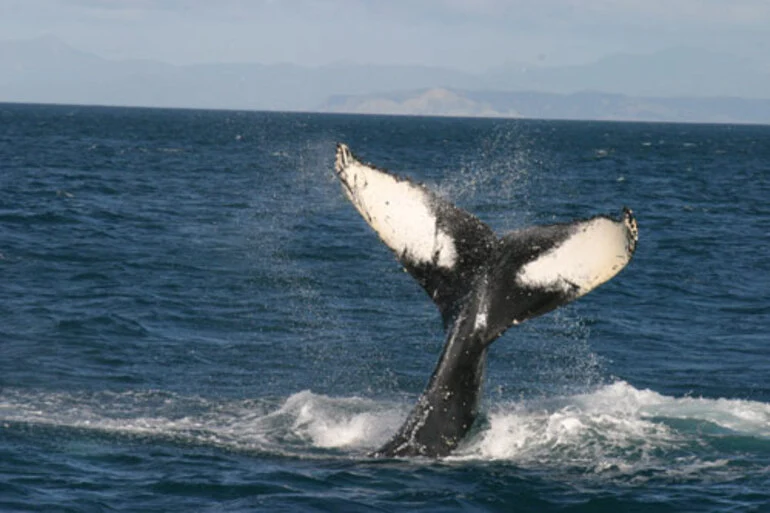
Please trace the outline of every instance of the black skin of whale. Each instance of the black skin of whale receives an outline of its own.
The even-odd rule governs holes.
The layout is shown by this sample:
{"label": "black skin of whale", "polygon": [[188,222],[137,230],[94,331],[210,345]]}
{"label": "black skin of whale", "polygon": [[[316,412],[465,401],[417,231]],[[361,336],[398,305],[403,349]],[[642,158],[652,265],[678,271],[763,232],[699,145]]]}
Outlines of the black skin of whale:
{"label": "black skin of whale", "polygon": [[[449,318],[444,320],[448,331],[442,354],[426,388],[404,424],[393,438],[372,455],[378,457],[406,457],[411,456],[442,457],[451,453],[470,430],[478,415],[488,348],[509,326],[543,314],[571,301],[574,296],[558,292],[523,288],[513,283],[513,271],[531,259],[517,250],[519,245],[531,247],[527,244],[490,240],[484,246],[485,261],[472,272],[468,270],[463,277],[472,285],[468,288],[458,286],[445,293],[449,296],[460,296],[457,301],[447,303]],[[547,236],[538,236],[539,247],[546,248],[560,241],[569,232],[566,226],[548,226]],[[484,329],[476,329],[475,320],[481,303],[486,296],[489,302],[487,325]],[[418,269],[411,272],[416,276],[422,275]]]}
{"label": "black skin of whale", "polygon": [[[450,454],[470,431],[478,415],[488,348],[509,327],[552,310],[573,300],[580,295],[577,286],[555,289],[522,286],[515,280],[520,268],[558,246],[575,233],[577,224],[584,221],[533,227],[510,233],[500,238],[486,225],[473,215],[426,191],[439,228],[450,235],[457,250],[458,260],[450,270],[431,263],[416,263],[405,255],[396,255],[400,262],[425,290],[439,308],[447,335],[442,353],[427,386],[404,423],[393,437],[371,456],[381,458],[404,457],[442,457]],[[625,209],[621,221],[634,227],[627,240],[629,256],[634,253],[636,242],[636,223],[630,210]],[[340,176],[340,162],[354,157],[344,145],[337,145],[337,172]],[[476,317],[483,308],[486,321],[480,326]]]}

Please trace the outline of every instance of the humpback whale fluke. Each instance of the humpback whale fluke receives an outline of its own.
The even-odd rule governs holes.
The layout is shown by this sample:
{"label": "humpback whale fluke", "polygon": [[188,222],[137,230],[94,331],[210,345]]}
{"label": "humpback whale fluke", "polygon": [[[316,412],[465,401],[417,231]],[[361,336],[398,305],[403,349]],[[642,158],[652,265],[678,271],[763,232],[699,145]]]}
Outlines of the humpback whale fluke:
{"label": "humpback whale fluke", "polygon": [[491,229],[476,217],[441,198],[422,185],[362,162],[354,156],[345,144],[337,144],[335,170],[347,196],[362,216],[435,302],[442,316],[447,336],[442,354],[425,390],[403,425],[390,441],[374,453],[375,457],[416,456],[439,457],[450,453],[470,429],[477,416],[487,349],[506,329],[527,319],[543,314],[582,296],[616,275],[631,260],[638,238],[638,228],[631,209],[625,208],[619,220],[601,216],[565,223],[531,227],[497,237]]}

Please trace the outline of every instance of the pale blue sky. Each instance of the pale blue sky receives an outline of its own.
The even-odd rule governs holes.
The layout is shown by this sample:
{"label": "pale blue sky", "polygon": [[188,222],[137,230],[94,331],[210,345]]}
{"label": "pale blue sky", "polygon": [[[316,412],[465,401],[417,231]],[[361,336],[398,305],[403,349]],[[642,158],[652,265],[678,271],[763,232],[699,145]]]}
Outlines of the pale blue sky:
{"label": "pale blue sky", "polygon": [[760,67],[770,70],[770,0],[0,0],[0,39],[23,39],[53,34],[76,48],[110,58],[144,58],[179,64],[206,62],[288,62],[316,66],[337,61],[368,63],[426,64],[478,71],[508,62],[539,63],[556,65],[585,63],[615,53],[646,53],[674,46],[688,46],[726,53],[751,60]]}

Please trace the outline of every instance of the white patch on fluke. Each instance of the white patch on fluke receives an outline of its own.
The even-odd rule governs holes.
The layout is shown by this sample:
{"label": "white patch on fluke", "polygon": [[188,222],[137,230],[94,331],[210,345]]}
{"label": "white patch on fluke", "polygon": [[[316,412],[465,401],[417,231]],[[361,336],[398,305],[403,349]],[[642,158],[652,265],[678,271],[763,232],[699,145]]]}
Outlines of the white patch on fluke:
{"label": "white patch on fluke", "polygon": [[533,261],[523,266],[517,276],[517,282],[524,286],[561,290],[582,296],[613,277],[630,261],[633,252],[628,240],[635,237],[626,223],[614,221],[607,218],[599,217],[578,224],[573,234],[562,243]]}
{"label": "white patch on fluke", "polygon": [[444,268],[450,269],[456,264],[457,254],[453,239],[437,226],[437,218],[432,209],[430,195],[423,187],[361,163],[353,157],[346,145],[338,145],[335,168],[342,182],[347,196],[367,222],[377,233],[386,245],[399,255],[417,263],[434,264]]}
{"label": "white patch on fluke", "polygon": [[486,329],[487,325],[489,306],[489,301],[487,296],[486,281],[485,281],[482,294],[480,298],[476,315],[474,322],[474,330],[477,331]]}

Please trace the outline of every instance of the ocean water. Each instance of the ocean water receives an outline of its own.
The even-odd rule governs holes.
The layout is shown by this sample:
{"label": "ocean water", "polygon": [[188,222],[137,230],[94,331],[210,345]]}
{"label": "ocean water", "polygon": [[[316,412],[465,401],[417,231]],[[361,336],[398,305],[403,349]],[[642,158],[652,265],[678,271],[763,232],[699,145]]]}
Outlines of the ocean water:
{"label": "ocean water", "polygon": [[[0,104],[0,511],[458,511],[705,512],[770,511],[770,165],[770,127],[413,118]],[[361,158],[423,182],[502,232],[526,226],[634,209],[641,229],[636,258],[619,276],[574,304],[509,330],[490,350],[482,418],[456,454],[441,460],[376,460],[366,457],[397,429],[427,381],[444,342],[439,316],[427,296],[398,265],[344,197],[332,171],[335,142],[346,141]]]}

